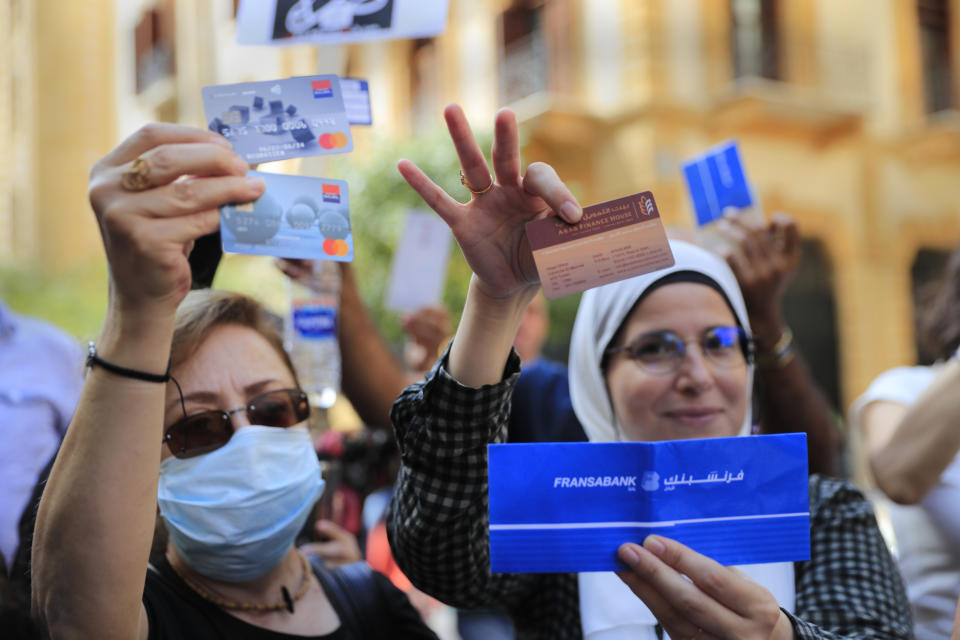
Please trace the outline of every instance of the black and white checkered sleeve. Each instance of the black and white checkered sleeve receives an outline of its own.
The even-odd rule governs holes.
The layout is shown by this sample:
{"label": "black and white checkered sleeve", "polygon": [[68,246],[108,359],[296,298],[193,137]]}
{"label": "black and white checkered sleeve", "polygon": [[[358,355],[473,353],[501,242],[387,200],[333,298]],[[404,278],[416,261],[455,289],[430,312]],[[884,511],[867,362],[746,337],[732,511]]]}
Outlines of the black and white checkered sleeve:
{"label": "black and white checkered sleeve", "polygon": [[902,579],[877,527],[872,507],[859,490],[847,481],[811,476],[811,561],[797,563],[797,584],[795,617],[791,616],[796,637],[800,639],[867,638],[902,639],[913,638],[911,614]]}
{"label": "black and white checkered sleeve", "polygon": [[387,526],[392,551],[399,567],[419,589],[451,605],[468,608],[502,604],[520,599],[525,583],[532,583],[532,576],[489,573],[487,444],[505,440],[512,390],[520,369],[519,359],[514,351],[509,357],[501,382],[474,389],[461,385],[446,372],[446,353],[422,381],[408,387],[393,405],[391,416],[402,460],[395,496],[388,513]]}

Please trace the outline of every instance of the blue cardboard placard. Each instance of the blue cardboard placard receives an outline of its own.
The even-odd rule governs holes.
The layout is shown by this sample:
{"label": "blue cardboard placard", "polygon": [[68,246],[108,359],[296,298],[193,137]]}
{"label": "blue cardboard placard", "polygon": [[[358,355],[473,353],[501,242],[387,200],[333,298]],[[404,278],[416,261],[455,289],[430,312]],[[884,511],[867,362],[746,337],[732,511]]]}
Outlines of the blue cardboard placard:
{"label": "blue cardboard placard", "polygon": [[491,572],[554,572],[616,571],[625,568],[616,558],[617,549],[625,542],[641,543],[651,532],[672,538],[725,565],[755,564],[809,559],[809,507],[806,434],[789,434],[654,442],[489,444],[489,499]]}
{"label": "blue cardboard placard", "polygon": [[729,207],[740,209],[752,206],[754,202],[752,191],[747,181],[736,141],[729,141],[711,148],[703,153],[688,159],[682,166],[698,225],[704,225],[722,217],[724,210]]}

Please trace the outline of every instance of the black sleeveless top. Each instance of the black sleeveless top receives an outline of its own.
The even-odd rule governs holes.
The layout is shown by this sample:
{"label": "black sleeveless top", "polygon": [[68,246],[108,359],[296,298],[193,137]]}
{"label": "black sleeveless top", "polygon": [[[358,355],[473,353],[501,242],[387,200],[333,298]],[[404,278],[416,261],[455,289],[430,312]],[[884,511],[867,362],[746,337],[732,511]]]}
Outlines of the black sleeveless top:
{"label": "black sleeveless top", "polygon": [[384,576],[359,563],[332,570],[328,569],[316,558],[310,558],[313,569],[330,602],[341,621],[341,627],[329,634],[313,636],[294,635],[265,629],[239,619],[197,595],[174,571],[163,555],[147,572],[143,600],[149,623],[149,640],[229,639],[234,640],[357,640],[368,638],[410,638],[436,640],[436,636],[424,623],[405,595]]}

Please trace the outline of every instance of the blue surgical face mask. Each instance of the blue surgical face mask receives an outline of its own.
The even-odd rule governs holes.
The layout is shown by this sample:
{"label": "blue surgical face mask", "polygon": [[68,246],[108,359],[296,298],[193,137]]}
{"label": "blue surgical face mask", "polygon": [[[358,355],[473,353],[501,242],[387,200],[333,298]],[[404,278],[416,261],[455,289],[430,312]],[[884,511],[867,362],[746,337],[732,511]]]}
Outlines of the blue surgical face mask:
{"label": "blue surgical face mask", "polygon": [[207,454],[185,459],[170,457],[160,464],[158,495],[160,511],[169,532],[170,541],[182,559],[197,572],[211,578],[233,582],[247,581],[261,577],[277,565],[289,551],[323,489],[320,466],[307,431],[304,427],[280,428],[253,425],[238,429],[226,445]]}

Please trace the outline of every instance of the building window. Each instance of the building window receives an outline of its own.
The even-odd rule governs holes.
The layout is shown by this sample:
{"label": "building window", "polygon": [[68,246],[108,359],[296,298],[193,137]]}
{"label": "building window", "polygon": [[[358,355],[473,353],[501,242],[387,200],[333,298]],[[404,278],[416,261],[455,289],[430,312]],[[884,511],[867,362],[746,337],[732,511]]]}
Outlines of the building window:
{"label": "building window", "polygon": [[735,78],[752,76],[777,80],[781,78],[777,31],[777,0],[730,0],[731,29],[733,60],[733,73]]}
{"label": "building window", "polygon": [[499,87],[501,104],[508,104],[539,92],[547,90],[549,86],[549,55],[544,25],[544,8],[542,3],[532,2],[523,2],[505,11],[500,18],[500,58]]}
{"label": "building window", "polygon": [[951,251],[945,250],[920,248],[915,256],[911,269],[911,284],[914,313],[915,345],[917,356],[917,364],[924,365],[932,364],[942,356],[929,350],[928,346],[922,338],[922,320],[923,312],[931,308],[947,274],[947,268]]}
{"label": "building window", "polygon": [[436,57],[436,45],[433,39],[416,39],[413,43],[410,55],[411,83],[411,109],[413,129],[417,132],[428,130],[435,126],[438,97],[438,73]]}
{"label": "building window", "polygon": [[917,4],[920,41],[923,69],[926,111],[930,113],[954,107],[950,39],[950,23],[949,0],[918,0]]}
{"label": "building window", "polygon": [[172,75],[175,70],[175,33],[174,4],[172,0],[160,0],[152,9],[146,10],[135,28],[135,68],[137,93],[141,92],[158,80]]}
{"label": "building window", "polygon": [[833,278],[834,270],[826,249],[818,239],[801,239],[801,260],[790,286],[783,298],[783,313],[786,324],[793,328],[796,340],[817,386],[824,392],[834,409],[846,406],[840,394],[840,383],[841,375],[838,351],[838,338]]}

